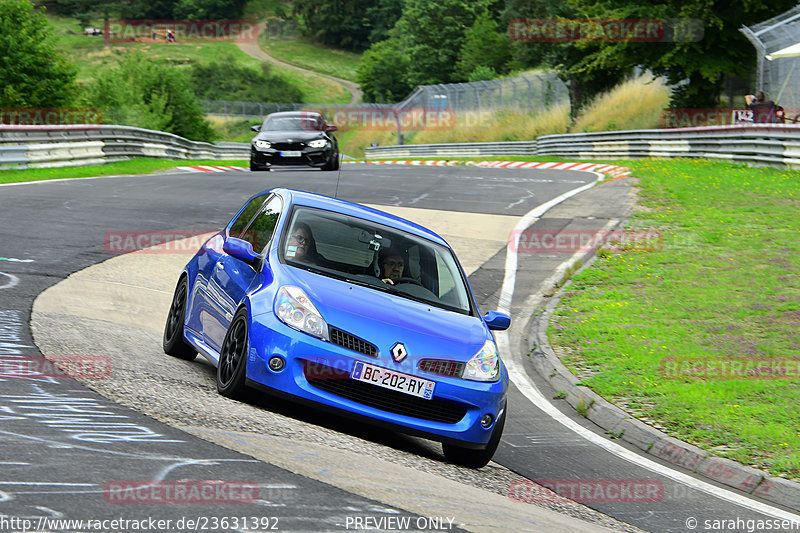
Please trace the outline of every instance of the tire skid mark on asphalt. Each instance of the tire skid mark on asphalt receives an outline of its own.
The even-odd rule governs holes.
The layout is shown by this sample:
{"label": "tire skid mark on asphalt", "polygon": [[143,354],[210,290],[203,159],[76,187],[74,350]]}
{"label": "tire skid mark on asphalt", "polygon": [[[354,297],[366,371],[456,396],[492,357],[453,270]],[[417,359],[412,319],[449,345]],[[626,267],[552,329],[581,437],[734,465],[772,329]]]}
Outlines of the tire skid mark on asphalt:
{"label": "tire skid mark on asphalt", "polygon": [[[4,272],[0,272],[0,289],[9,289],[14,287],[18,285],[20,281],[18,277]],[[3,278],[7,279],[3,282]]]}

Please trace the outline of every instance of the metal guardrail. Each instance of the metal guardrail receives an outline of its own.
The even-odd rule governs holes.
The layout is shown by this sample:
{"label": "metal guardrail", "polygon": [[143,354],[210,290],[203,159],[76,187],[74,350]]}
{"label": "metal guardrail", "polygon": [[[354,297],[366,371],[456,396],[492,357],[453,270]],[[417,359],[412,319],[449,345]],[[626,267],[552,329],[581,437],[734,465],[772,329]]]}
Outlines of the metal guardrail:
{"label": "metal guardrail", "polygon": [[650,157],[684,157],[722,159],[749,164],[796,168],[800,168],[800,124],[755,124],[655,130],[637,130],[572,134],[546,135],[531,141],[496,143],[466,143],[367,147],[366,159],[381,159],[397,157],[489,157],[519,155],[540,156],[553,156],[580,159],[612,160],[617,159],[638,159]]}
{"label": "metal guardrail", "polygon": [[463,157],[496,156],[518,156],[523,155],[536,156],[537,141],[518,141],[513,142],[458,143],[444,144],[402,145],[379,147],[366,147],[366,159],[380,159],[402,157]]}
{"label": "metal guardrail", "polygon": [[249,160],[249,144],[224,142],[215,144],[193,141],[168,133],[126,126],[106,125],[19,126],[15,125],[0,125],[0,169],[17,168],[35,168],[83,165],[125,160],[135,157],[149,157],[175,159]]}

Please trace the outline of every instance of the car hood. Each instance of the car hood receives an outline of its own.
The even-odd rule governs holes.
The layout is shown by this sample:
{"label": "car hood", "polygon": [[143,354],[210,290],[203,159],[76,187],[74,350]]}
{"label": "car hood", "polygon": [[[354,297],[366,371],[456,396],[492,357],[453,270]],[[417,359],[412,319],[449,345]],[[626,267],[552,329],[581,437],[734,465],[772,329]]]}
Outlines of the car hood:
{"label": "car hood", "polygon": [[483,319],[446,310],[401,297],[303,270],[289,267],[290,277],[295,279],[295,284],[305,291],[329,325],[359,337],[377,346],[381,356],[386,356],[397,342],[403,343],[412,359],[424,357],[441,358],[466,362],[476,353],[491,336]]}
{"label": "car hood", "polygon": [[253,140],[263,140],[273,142],[285,141],[288,139],[305,142],[326,137],[324,132],[318,131],[292,130],[288,130],[286,131],[269,131],[259,132]]}

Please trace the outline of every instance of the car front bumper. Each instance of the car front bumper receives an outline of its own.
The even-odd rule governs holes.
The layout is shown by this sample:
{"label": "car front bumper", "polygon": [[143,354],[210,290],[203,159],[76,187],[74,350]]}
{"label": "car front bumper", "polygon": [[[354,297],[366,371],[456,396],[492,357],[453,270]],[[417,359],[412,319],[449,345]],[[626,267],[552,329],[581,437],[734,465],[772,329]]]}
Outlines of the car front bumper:
{"label": "car front bumper", "polygon": [[283,151],[272,149],[257,149],[251,145],[251,156],[250,160],[252,164],[261,167],[268,168],[274,166],[302,166],[321,167],[329,164],[335,155],[332,146],[316,149],[307,147],[301,150],[294,150],[300,152],[300,155],[296,157],[287,157],[282,155]]}
{"label": "car front bumper", "polygon": [[[331,408],[345,415],[365,419],[369,422],[435,440],[453,443],[472,448],[483,448],[488,442],[506,401],[507,376],[504,368],[501,380],[494,382],[479,382],[441,376],[421,371],[410,357],[399,367],[387,354],[372,358],[295,330],[287,326],[272,314],[266,314],[251,322],[250,338],[251,342],[247,363],[247,383],[270,393],[287,396],[302,403],[311,403],[318,407]],[[357,360],[436,382],[432,400],[428,400],[351,379],[349,375]],[[268,360],[275,356],[283,358],[286,364],[280,371],[270,370]],[[481,420],[487,413],[494,418],[488,429],[481,426]]]}

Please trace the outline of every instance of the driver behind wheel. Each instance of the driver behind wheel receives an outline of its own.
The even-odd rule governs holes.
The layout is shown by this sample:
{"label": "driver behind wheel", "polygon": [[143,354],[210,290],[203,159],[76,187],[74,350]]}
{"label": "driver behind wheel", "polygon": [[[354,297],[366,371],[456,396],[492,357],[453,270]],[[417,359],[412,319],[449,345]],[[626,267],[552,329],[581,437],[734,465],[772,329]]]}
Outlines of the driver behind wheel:
{"label": "driver behind wheel", "polygon": [[393,247],[380,251],[379,259],[380,277],[382,282],[394,285],[395,281],[403,277],[405,266],[405,261],[401,252]]}

